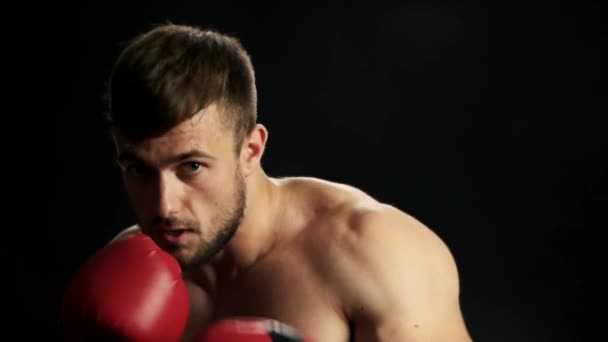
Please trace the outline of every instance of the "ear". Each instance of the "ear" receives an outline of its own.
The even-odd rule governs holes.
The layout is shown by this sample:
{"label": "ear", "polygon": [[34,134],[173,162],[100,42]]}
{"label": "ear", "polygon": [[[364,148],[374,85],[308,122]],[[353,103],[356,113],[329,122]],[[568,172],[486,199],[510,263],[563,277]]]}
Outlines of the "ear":
{"label": "ear", "polygon": [[260,124],[256,124],[256,125],[245,138],[241,151],[240,156],[241,168],[245,177],[252,173],[260,164],[265,148],[268,136],[267,128]]}

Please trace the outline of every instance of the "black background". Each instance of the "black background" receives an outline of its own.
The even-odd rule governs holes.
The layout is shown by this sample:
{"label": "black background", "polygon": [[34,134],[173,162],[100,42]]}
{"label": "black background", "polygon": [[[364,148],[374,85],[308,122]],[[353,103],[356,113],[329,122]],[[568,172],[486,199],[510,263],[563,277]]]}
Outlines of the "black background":
{"label": "black background", "polygon": [[251,54],[257,77],[260,120],[270,131],[264,164],[268,174],[313,176],[351,184],[414,215],[438,233],[450,247],[460,268],[463,313],[475,341],[591,341],[604,332],[593,308],[605,299],[590,291],[599,284],[588,275],[602,274],[600,231],[606,227],[607,200],[606,113],[599,100],[606,97],[600,89],[600,67],[606,63],[600,47],[607,45],[598,6],[519,3],[467,6],[432,1],[394,5],[307,5],[303,3],[249,5],[200,1],[166,4],[53,3],[33,8],[30,45],[33,116],[31,123],[43,132],[37,149],[43,164],[35,179],[35,212],[26,214],[41,227],[34,236],[41,247],[33,266],[27,258],[16,258],[14,265],[27,275],[22,314],[51,340],[56,334],[61,291],[82,260],[133,221],[115,162],[113,147],[102,121],[104,87],[112,65],[121,49],[131,37],[165,21],[215,28],[238,36]]}

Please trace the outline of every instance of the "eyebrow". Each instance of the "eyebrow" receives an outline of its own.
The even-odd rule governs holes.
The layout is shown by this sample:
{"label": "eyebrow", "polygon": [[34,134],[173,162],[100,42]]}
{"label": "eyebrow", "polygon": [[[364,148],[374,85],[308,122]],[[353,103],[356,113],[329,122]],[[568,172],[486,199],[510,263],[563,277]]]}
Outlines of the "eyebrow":
{"label": "eyebrow", "polygon": [[[201,150],[195,149],[190,150],[190,151],[172,156],[163,161],[164,164],[169,164],[174,163],[196,157],[214,160],[216,158]],[[117,156],[117,160],[119,163],[130,162],[143,162],[142,158],[138,157],[134,152],[126,150],[122,152]]]}

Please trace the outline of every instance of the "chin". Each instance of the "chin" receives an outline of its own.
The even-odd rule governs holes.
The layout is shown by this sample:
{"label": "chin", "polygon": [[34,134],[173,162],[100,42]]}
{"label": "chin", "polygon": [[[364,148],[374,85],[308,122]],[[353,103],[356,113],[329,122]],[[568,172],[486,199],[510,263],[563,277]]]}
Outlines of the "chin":
{"label": "chin", "polygon": [[173,246],[169,252],[172,256],[181,261],[181,260],[185,260],[185,261],[189,260],[193,258],[193,254],[191,248],[192,247],[184,246]]}
{"label": "chin", "polygon": [[183,246],[179,247],[175,247],[170,253],[179,263],[183,267],[181,268],[186,268],[196,266],[200,266],[201,262],[197,249],[190,246]]}

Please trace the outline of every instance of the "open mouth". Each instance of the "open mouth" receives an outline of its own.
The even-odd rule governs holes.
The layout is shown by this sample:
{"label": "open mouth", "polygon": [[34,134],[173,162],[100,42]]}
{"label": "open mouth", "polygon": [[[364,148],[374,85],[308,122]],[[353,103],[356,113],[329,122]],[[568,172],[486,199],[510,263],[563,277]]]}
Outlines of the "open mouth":
{"label": "open mouth", "polygon": [[191,229],[187,228],[185,229],[178,229],[168,230],[164,230],[163,233],[172,236],[179,236],[185,233],[194,232],[194,229]]}
{"label": "open mouth", "polygon": [[190,228],[186,228],[182,229],[164,229],[160,230],[160,234],[164,240],[170,243],[175,244],[180,244],[185,242],[185,240],[190,234],[195,232],[195,230]]}

